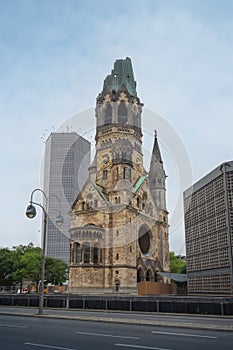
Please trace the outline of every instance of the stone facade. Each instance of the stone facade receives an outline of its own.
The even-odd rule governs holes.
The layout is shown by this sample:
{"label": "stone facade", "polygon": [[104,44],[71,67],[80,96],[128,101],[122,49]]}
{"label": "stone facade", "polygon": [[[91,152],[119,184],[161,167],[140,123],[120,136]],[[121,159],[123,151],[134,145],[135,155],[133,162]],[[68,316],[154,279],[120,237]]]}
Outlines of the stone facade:
{"label": "stone facade", "polygon": [[165,282],[157,275],[157,271],[169,271],[168,224],[168,213],[166,209],[165,190],[165,174],[156,134],[149,174],[145,171],[143,163],[141,122],[142,104],[137,96],[131,61],[131,59],[116,60],[112,73],[105,79],[103,90],[97,99],[96,112],[96,153],[95,158],[89,170],[89,178],[72,206],[70,235],[71,243],[71,255],[69,281],[69,291],[77,293],[120,293],[137,294],[137,283],[144,280]]}

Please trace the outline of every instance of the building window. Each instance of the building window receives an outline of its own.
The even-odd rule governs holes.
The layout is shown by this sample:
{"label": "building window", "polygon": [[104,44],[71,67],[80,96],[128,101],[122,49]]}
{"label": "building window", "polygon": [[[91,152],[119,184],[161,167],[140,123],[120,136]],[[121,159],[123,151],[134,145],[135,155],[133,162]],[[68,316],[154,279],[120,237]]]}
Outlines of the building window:
{"label": "building window", "polygon": [[74,261],[74,249],[72,245],[70,247],[70,262],[73,263]]}
{"label": "building window", "polygon": [[117,252],[116,256],[116,260],[119,260],[119,254]]}
{"label": "building window", "polygon": [[115,197],[115,204],[120,204],[121,200],[120,201],[120,197]]}
{"label": "building window", "polygon": [[117,292],[119,292],[120,288],[120,282],[117,281],[115,285],[116,291]]}
{"label": "building window", "polygon": [[103,179],[107,179],[107,174],[108,174],[107,170],[103,170]]}
{"label": "building window", "polygon": [[83,245],[84,259],[83,258],[84,262],[85,263],[90,263],[90,244],[88,242],[84,242]]}
{"label": "building window", "polygon": [[106,104],[105,115],[105,124],[111,124],[112,122],[112,107],[110,103],[108,103]]}
{"label": "building window", "polygon": [[88,210],[92,208],[92,201],[88,201],[87,206],[87,208]]}
{"label": "building window", "polygon": [[120,102],[118,109],[118,122],[121,124],[126,124],[127,120],[127,109],[125,103],[126,102]]}
{"label": "building window", "polygon": [[99,252],[99,262],[102,263],[102,250],[100,247]]}
{"label": "building window", "polygon": [[118,182],[119,176],[118,166],[116,169],[116,179]]}
{"label": "building window", "polygon": [[83,200],[82,205],[82,210],[85,210],[85,202]]}
{"label": "building window", "polygon": [[128,168],[128,180],[131,181],[131,168]]}
{"label": "building window", "polygon": [[123,167],[123,179],[126,179],[126,167]]}
{"label": "building window", "polygon": [[99,251],[98,246],[94,246],[93,251],[93,262],[94,264],[98,264],[98,259]]}
{"label": "building window", "polygon": [[76,243],[76,263],[79,263],[77,264],[81,263],[81,248],[79,243]]}

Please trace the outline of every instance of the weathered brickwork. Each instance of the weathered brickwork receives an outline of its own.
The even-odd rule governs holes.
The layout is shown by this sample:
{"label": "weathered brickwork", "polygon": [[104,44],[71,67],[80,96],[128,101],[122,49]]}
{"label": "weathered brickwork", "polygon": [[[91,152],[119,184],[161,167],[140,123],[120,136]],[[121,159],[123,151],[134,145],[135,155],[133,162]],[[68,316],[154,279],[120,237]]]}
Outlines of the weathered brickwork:
{"label": "weathered brickwork", "polygon": [[156,134],[149,173],[144,170],[142,148],[141,115],[143,105],[137,96],[131,62],[128,57],[126,60],[117,60],[111,75],[105,79],[103,90],[97,99],[96,112],[96,153],[95,158],[89,170],[89,177],[84,187],[77,197],[72,207],[70,235],[71,241],[71,249],[69,283],[69,291],[77,293],[124,293],[137,294],[137,283],[141,281],[164,281],[157,276],[157,271],[169,271],[168,224],[168,213],[166,208],[165,191],[165,174]]}

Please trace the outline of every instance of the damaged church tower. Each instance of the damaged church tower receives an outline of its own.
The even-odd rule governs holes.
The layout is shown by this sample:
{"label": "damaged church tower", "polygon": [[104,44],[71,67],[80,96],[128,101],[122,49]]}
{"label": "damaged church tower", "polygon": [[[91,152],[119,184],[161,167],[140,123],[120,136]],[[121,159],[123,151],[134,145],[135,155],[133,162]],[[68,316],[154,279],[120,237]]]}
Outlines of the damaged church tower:
{"label": "damaged church tower", "polygon": [[156,134],[149,173],[144,169],[142,147],[141,113],[143,105],[137,95],[131,58],[116,60],[111,74],[106,77],[102,91],[97,98],[96,109],[96,154],[89,171],[89,177],[82,190],[78,195],[72,207],[70,235],[71,245],[69,283],[69,291],[75,293],[101,294],[106,293],[112,293],[137,294],[137,286],[140,281],[152,281],[163,284],[164,279],[158,276],[157,271],[169,271],[168,222],[168,213],[166,207],[166,190],[165,181],[166,177]]}

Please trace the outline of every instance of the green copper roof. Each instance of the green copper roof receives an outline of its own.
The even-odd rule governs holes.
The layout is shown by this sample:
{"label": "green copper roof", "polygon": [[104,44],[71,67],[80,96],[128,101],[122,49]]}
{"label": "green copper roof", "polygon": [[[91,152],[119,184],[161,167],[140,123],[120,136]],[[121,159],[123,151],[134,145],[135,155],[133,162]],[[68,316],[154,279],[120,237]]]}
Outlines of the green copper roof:
{"label": "green copper roof", "polygon": [[109,206],[110,204],[107,199],[103,192],[102,192],[100,187],[91,179],[90,180],[94,187],[98,192],[107,205]]}
{"label": "green copper roof", "polygon": [[119,59],[115,61],[113,70],[112,70],[111,74],[107,76],[104,82],[104,86],[103,89],[106,88],[111,92],[114,90],[117,92],[123,88],[121,87],[125,87],[130,95],[135,97],[137,96],[136,87],[136,80],[135,82],[134,77],[131,59],[127,56],[126,59]]}
{"label": "green copper roof", "polygon": [[146,176],[141,176],[135,185],[133,189],[133,193],[136,193],[146,178]]}

